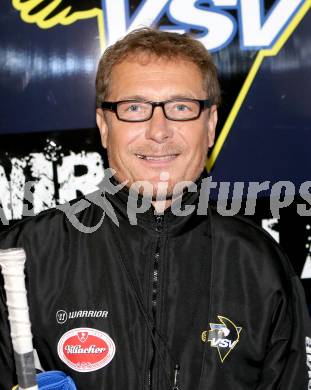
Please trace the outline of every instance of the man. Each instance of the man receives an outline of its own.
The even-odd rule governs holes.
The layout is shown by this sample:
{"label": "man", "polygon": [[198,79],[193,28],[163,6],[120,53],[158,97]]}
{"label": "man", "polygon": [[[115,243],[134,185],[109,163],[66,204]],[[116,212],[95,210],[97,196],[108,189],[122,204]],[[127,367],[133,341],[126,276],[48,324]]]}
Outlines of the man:
{"label": "man", "polygon": [[[27,253],[26,278],[34,342],[43,370],[63,370],[73,378],[79,389],[125,389],[129,390],[204,389],[309,389],[307,360],[311,352],[311,329],[301,286],[287,259],[274,241],[257,227],[239,218],[220,217],[209,207],[207,213],[202,212],[202,190],[206,181],[204,167],[208,149],[213,145],[220,94],[215,68],[210,56],[201,44],[187,36],[141,28],[133,32],[107,50],[100,61],[97,77],[97,120],[103,145],[107,150],[110,167],[116,171],[112,186],[127,182],[126,187],[112,195],[110,190],[94,202],[74,203],[80,211],[76,220],[80,225],[74,226],[61,210],[49,210],[16,225],[1,238],[0,248],[23,247]],[[2,289],[0,348],[0,388],[7,389],[16,383],[4,294]],[[101,201],[114,207],[102,219]],[[143,207],[146,196],[152,203],[153,207]],[[136,224],[127,215],[136,210]]]}

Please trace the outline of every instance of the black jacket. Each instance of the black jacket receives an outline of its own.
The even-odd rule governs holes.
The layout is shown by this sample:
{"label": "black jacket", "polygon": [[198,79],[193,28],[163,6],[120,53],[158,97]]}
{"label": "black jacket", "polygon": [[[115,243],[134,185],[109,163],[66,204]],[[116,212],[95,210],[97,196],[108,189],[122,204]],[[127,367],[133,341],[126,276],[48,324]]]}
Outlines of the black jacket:
{"label": "black jacket", "polygon": [[[287,390],[308,389],[308,374],[307,357],[311,358],[311,329],[302,288],[286,257],[271,237],[256,226],[238,217],[221,217],[209,206],[207,217],[194,212],[187,216],[177,217],[168,208],[162,216],[155,216],[152,209],[138,216],[138,224],[134,226],[129,223],[126,212],[127,192],[123,190],[114,195],[105,194],[118,217],[119,227],[106,215],[101,221],[104,210],[92,203],[78,214],[82,225],[93,226],[98,224],[99,228],[89,235],[74,228],[63,211],[52,209],[17,224],[0,237],[0,248],[23,247],[27,253],[26,277],[34,343],[44,370],[61,369],[73,378],[79,390],[97,389],[106,390],[172,390],[175,376],[180,390],[252,389],[261,390],[283,389]],[[0,321],[0,389],[8,390],[16,383],[3,286],[1,282]],[[189,193],[183,199],[184,204],[197,204],[198,195]]]}

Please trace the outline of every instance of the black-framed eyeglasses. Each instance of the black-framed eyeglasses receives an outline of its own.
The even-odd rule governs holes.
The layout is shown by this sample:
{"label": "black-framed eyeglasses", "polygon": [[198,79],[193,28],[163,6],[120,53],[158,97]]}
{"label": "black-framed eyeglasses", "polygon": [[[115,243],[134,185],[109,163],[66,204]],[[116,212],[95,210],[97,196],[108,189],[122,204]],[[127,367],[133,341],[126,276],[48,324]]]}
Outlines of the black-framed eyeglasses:
{"label": "black-framed eyeglasses", "polygon": [[156,107],[161,107],[166,118],[175,121],[187,121],[194,120],[200,117],[202,111],[211,107],[212,103],[210,99],[201,100],[199,99],[188,99],[176,99],[157,102],[134,100],[127,100],[112,102],[105,101],[101,103],[101,108],[104,110],[109,110],[114,112],[120,121],[131,122],[141,122],[150,120],[153,115],[154,109]]}

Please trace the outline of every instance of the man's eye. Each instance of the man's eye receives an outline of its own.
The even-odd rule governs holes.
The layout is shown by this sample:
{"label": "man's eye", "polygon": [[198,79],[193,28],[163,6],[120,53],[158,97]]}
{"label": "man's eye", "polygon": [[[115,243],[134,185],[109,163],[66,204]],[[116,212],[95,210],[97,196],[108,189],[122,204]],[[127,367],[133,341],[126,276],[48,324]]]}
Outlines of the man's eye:
{"label": "man's eye", "polygon": [[190,109],[187,105],[183,104],[179,104],[175,106],[175,109],[178,111],[188,111]]}
{"label": "man's eye", "polygon": [[127,111],[134,112],[135,112],[139,111],[142,107],[140,105],[134,104],[132,104],[128,106]]}

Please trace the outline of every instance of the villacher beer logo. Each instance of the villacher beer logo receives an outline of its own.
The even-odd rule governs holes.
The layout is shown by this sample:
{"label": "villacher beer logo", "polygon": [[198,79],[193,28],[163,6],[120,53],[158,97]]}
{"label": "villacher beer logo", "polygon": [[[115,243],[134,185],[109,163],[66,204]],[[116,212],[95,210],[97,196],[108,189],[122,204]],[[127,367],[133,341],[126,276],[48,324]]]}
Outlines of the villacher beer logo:
{"label": "villacher beer logo", "polygon": [[90,328],[76,328],[65,333],[60,339],[57,347],[58,355],[63,362],[73,370],[81,372],[88,372],[97,370],[102,368],[111,362],[115,354],[115,344],[108,334],[98,330]]}

